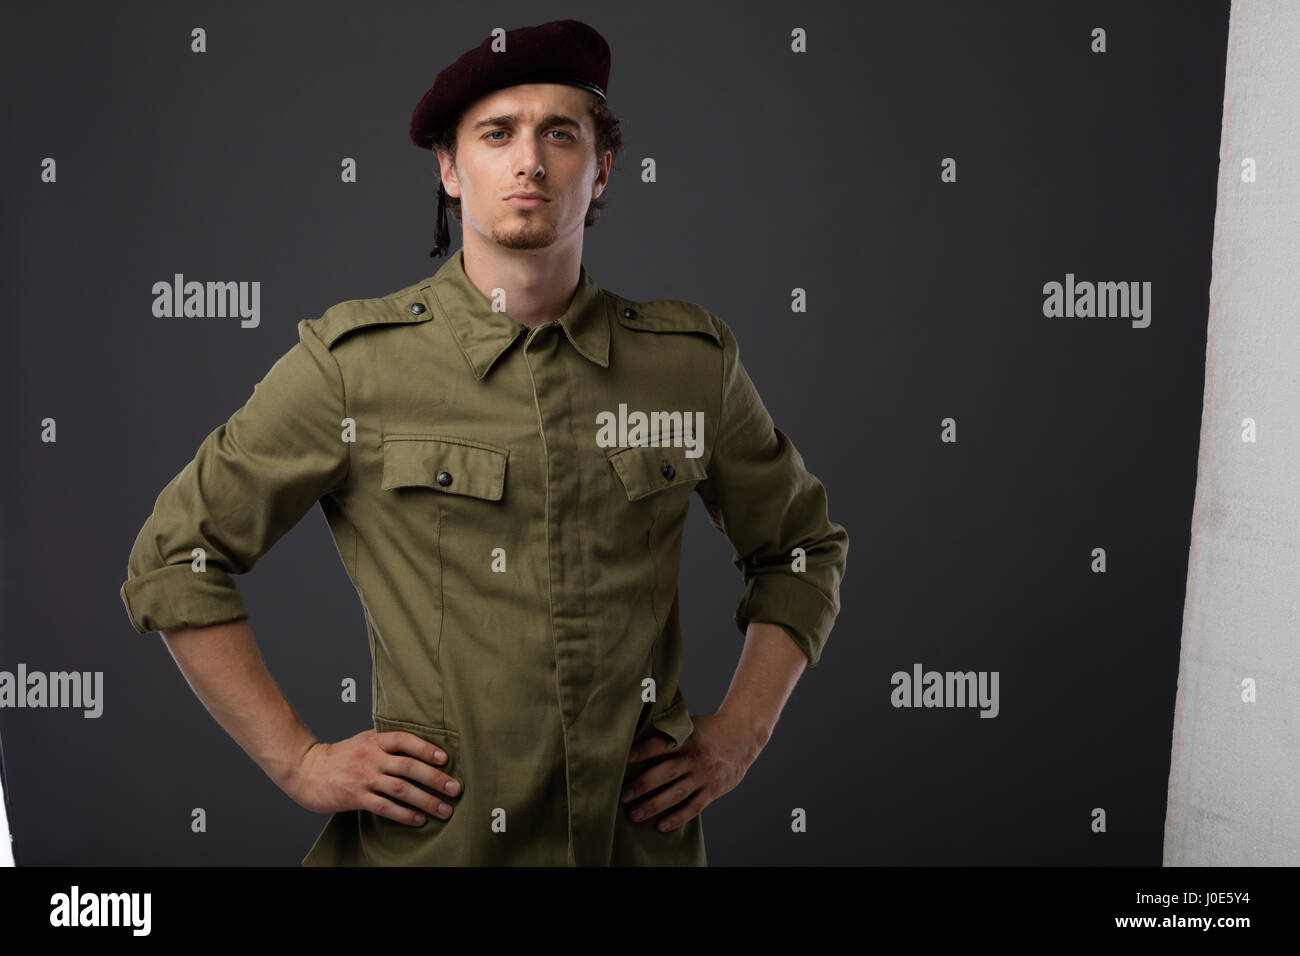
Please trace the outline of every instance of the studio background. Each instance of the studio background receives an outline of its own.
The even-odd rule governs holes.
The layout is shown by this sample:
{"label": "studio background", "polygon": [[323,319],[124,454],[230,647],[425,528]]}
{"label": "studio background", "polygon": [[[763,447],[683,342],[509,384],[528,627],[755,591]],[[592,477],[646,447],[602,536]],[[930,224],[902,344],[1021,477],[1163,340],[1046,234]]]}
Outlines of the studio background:
{"label": "studio background", "polygon": [[[629,298],[698,301],[736,330],[743,360],[774,418],[827,488],[831,515],[851,536],[841,612],[819,667],[803,674],[771,742],[739,787],[703,811],[710,864],[1160,864],[1201,414],[1229,4],[954,2],[597,5],[502,3],[462,10],[424,3],[251,5],[54,3],[11,12],[4,38],[4,211],[8,347],[1,352],[12,462],[3,472],[4,630],[0,669],[104,671],[104,716],[88,720],[75,710],[0,709],[14,846],[20,865],[297,864],[328,819],[298,807],[236,746],[192,692],[159,636],[134,633],[118,595],[132,542],[160,490],[296,339],[296,324],[343,300],[384,295],[434,273],[435,160],[406,138],[411,110],[440,69],[491,31],[573,16],[599,28],[613,48],[609,101],[626,137],[600,222],[586,232],[584,262],[597,283]],[[237,582],[265,660],[292,705],[319,739],[336,741],[370,727],[369,656],[361,608],[318,507]],[[682,686],[693,713],[715,711],[744,644],[730,618],[744,586],[697,499],[685,533],[680,589],[687,654]],[[197,281],[260,281],[262,321],[253,329],[234,318],[154,318],[152,285],[178,273]],[[892,673],[923,669],[1000,672],[999,710],[892,707]],[[1152,283],[1149,327],[1124,318],[1045,317],[1043,284],[1076,281]],[[358,680],[359,702],[338,702],[343,678]],[[190,832],[192,808],[207,810],[207,833]],[[207,53],[191,53],[192,28],[207,31]],[[793,809],[807,810],[807,833],[790,832]],[[44,418],[57,420],[57,443],[40,441]],[[358,183],[341,182],[341,162],[357,161]],[[40,181],[44,158],[57,161],[57,183]],[[791,52],[793,29],[807,31],[807,53]],[[807,312],[791,312],[793,289],[807,290]],[[643,158],[655,159],[657,182],[641,182]],[[956,160],[957,182],[940,180],[944,159]],[[1092,52],[1094,28],[1105,29],[1106,53]],[[955,420],[957,442],[941,441],[945,418]],[[1094,548],[1105,548],[1106,573],[1093,572]]]}

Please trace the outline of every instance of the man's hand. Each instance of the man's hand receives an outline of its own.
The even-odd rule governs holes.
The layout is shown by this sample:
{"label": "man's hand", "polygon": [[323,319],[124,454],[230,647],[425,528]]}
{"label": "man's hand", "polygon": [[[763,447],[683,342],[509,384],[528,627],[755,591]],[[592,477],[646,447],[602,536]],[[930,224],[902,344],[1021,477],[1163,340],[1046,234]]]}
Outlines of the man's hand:
{"label": "man's hand", "polygon": [[[621,798],[625,805],[647,793],[667,784],[660,792],[628,807],[630,818],[636,823],[669,808],[672,812],[660,819],[656,827],[661,831],[672,830],[698,815],[707,805],[736,787],[763,748],[749,723],[724,713],[691,716],[695,729],[672,755],[628,781]],[[627,763],[635,763],[667,752],[667,744],[663,737],[654,737],[634,744]]]}
{"label": "man's hand", "polygon": [[[422,825],[426,819],[418,812],[397,804],[386,798],[393,797],[445,820],[451,817],[453,807],[438,795],[455,797],[461,793],[460,782],[429,764],[446,762],[446,754],[430,742],[405,731],[376,732],[372,729],[335,744],[317,742],[309,747],[281,786],[289,796],[306,809],[324,813],[363,809],[382,817],[413,826]],[[423,784],[438,792],[432,795],[411,781]]]}

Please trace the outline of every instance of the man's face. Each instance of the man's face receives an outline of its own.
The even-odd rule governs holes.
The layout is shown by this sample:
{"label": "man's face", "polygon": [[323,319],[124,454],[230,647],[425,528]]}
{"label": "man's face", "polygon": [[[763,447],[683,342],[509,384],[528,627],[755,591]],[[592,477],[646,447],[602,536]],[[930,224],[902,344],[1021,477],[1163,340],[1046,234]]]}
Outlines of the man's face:
{"label": "man's face", "polygon": [[[511,249],[541,249],[582,232],[589,203],[605,190],[612,156],[607,150],[598,164],[595,153],[595,124],[589,113],[592,92],[562,84],[541,83],[512,86],[486,95],[466,109],[458,125],[456,162],[453,166],[447,153],[439,152],[442,182],[449,195],[460,199],[462,224],[492,243]],[[509,198],[519,192],[542,196],[540,201]]]}

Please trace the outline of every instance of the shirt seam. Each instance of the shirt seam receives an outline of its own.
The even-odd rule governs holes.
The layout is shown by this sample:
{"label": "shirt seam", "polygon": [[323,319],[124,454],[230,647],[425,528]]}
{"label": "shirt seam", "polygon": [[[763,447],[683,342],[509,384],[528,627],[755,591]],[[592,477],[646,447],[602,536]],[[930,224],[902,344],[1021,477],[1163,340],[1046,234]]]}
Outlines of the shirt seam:
{"label": "shirt seam", "polygon": [[527,352],[527,337],[522,348],[525,366],[529,373],[533,396],[534,409],[537,413],[543,454],[543,468],[545,475],[544,523],[546,547],[547,577],[547,624],[551,634],[553,656],[557,663],[555,670],[555,684],[562,737],[565,772],[565,797],[567,828],[567,852],[569,865],[576,865],[576,860],[573,833],[572,779],[570,773],[570,759],[564,709],[564,696],[560,681],[559,655],[555,632],[553,580],[552,582],[550,529],[551,523],[551,489],[550,470],[551,458],[538,397],[536,381]]}
{"label": "shirt seam", "polygon": [[[338,359],[331,348],[325,345],[318,335],[308,325],[307,329],[328,354],[335,367],[339,385],[339,392],[341,403],[342,419],[348,418],[348,396],[345,379]],[[349,482],[353,468],[353,446],[356,441],[344,441],[343,443],[346,447],[346,454],[347,468],[339,483],[331,491],[344,486]],[[341,420],[336,427],[343,427]]]}
{"label": "shirt seam", "polygon": [[[724,346],[721,351],[719,385],[718,390],[718,421],[715,433],[716,438],[715,446],[710,452],[710,467],[712,464],[712,457],[719,450],[726,432],[726,422],[724,422],[727,366],[726,350],[726,336],[723,337]],[[731,337],[734,343],[734,332]],[[716,320],[716,316],[709,315]]]}
{"label": "shirt seam", "polygon": [[438,629],[434,658],[435,678],[438,682],[440,718],[443,727],[447,727],[446,700],[446,683],[441,663],[441,654],[445,621],[445,592],[444,588],[445,574],[441,553],[441,544],[443,533],[444,506],[442,502],[437,502],[437,524],[435,530],[435,544],[437,561],[439,590]]}
{"label": "shirt seam", "polygon": [[652,570],[652,582],[650,592],[650,603],[656,626],[656,635],[651,648],[651,662],[653,667],[658,646],[666,621],[661,625],[657,609],[657,603],[655,599],[659,584],[659,573],[652,540],[654,528],[658,521],[659,514],[657,508],[652,514],[651,523],[647,530],[646,542]]}

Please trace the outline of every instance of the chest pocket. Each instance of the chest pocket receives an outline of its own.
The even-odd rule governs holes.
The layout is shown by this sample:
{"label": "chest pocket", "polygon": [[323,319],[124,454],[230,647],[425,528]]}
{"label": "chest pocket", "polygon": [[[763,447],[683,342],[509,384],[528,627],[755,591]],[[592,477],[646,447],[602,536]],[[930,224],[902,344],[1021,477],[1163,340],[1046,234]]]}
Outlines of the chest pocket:
{"label": "chest pocket", "polygon": [[488,500],[500,500],[503,496],[509,450],[469,439],[448,436],[414,435],[393,435],[383,438],[383,473],[381,487],[385,490],[411,486],[426,487],[447,494],[468,496]]}
{"label": "chest pocket", "polygon": [[615,449],[608,454],[608,460],[620,479],[629,501],[636,501],[663,490],[686,485],[690,486],[708,477],[701,457],[687,457],[685,447],[635,446]]}

